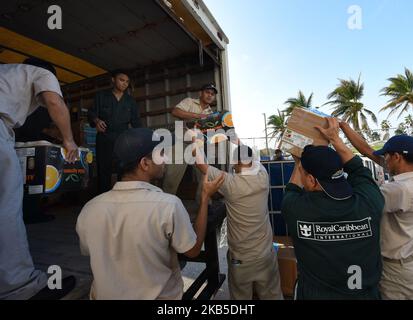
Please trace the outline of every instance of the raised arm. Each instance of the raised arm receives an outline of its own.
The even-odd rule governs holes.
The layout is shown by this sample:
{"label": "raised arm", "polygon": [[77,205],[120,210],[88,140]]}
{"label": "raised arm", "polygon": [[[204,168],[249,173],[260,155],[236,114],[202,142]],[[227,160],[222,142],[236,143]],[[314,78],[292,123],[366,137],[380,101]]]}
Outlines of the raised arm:
{"label": "raised arm", "polygon": [[376,156],[373,154],[374,151],[365,140],[365,139],[354,130],[352,129],[348,123],[344,122],[340,122],[340,127],[352,145],[363,155],[369,158],[375,162],[380,165],[383,165],[383,162],[381,158],[382,157]]}
{"label": "raised arm", "polygon": [[203,114],[199,114],[186,111],[183,110],[179,108],[175,107],[172,111],[171,114],[175,117],[181,120],[185,120],[202,119],[207,117],[207,115]]}
{"label": "raised arm", "polygon": [[355,156],[351,150],[346,146],[342,140],[339,135],[339,130],[340,128],[338,120],[334,118],[327,118],[329,126],[327,129],[318,126],[316,127],[322,134],[334,147],[337,152],[340,156],[342,160],[343,164],[345,164],[351,160]]}
{"label": "raised arm", "polygon": [[203,184],[201,198],[201,202],[198,213],[196,221],[194,226],[194,230],[197,237],[196,243],[193,248],[183,254],[190,258],[194,258],[198,256],[201,250],[205,237],[207,224],[208,210],[208,204],[209,200],[214,193],[219,189],[224,182],[225,178],[224,173],[211,182],[208,181],[208,176],[204,174],[203,180]]}

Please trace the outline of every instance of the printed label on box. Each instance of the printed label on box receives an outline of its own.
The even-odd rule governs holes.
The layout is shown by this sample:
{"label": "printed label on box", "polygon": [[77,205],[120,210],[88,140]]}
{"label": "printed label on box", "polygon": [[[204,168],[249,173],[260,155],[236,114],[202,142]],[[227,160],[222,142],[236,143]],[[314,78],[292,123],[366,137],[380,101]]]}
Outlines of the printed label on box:
{"label": "printed label on box", "polygon": [[43,192],[43,185],[35,185],[33,186],[29,186],[28,191],[29,195],[42,194]]}
{"label": "printed label on box", "polygon": [[15,150],[17,151],[16,152],[19,157],[34,157],[35,155],[35,148],[19,148]]}
{"label": "printed label on box", "polygon": [[309,145],[313,144],[314,140],[296,132],[289,129],[288,128],[283,136],[282,141],[295,147],[297,147],[303,149],[308,145]]}

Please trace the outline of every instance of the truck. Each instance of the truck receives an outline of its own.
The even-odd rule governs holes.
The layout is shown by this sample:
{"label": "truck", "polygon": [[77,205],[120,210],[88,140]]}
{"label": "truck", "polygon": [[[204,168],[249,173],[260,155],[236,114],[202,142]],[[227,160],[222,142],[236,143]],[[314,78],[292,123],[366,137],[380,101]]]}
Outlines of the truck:
{"label": "truck", "polygon": [[[46,1],[28,0],[23,2],[4,1],[0,9],[0,63],[21,63],[28,57],[40,58],[54,64],[66,103],[70,109],[74,136],[78,145],[93,148],[93,131],[87,127],[87,111],[92,105],[96,93],[111,87],[111,71],[119,69],[127,70],[131,77],[130,93],[137,101],[140,109],[143,126],[151,128],[167,127],[175,121],[170,111],[183,99],[189,97],[196,98],[201,87],[207,83],[214,83],[219,92],[213,109],[218,112],[231,110],[227,47],[229,43],[228,38],[202,0],[96,0],[78,1],[60,0]],[[205,242],[206,253],[202,253],[196,262],[206,263],[206,268],[183,297],[191,300],[205,282],[209,282],[199,296],[200,300],[210,298],[223,283],[225,276],[220,274],[215,232],[209,232]],[[224,210],[221,205],[219,215],[212,215],[211,229],[222,220]]]}
{"label": "truck", "polygon": [[[231,110],[228,64],[228,39],[202,0],[150,0],[70,1],[66,0],[46,1],[29,0],[21,4],[14,1],[6,1],[0,10],[0,63],[21,63],[25,58],[34,57],[46,60],[54,64],[67,103],[71,110],[72,118],[76,121],[84,120],[86,111],[92,104],[96,92],[111,87],[110,72],[117,69],[127,69],[131,74],[131,84],[130,92],[140,105],[144,125],[151,128],[161,127],[174,121],[170,111],[178,102],[187,97],[196,97],[201,86],[206,83],[214,83],[219,90],[215,107],[216,111]],[[61,29],[50,29],[50,19],[57,19],[61,17]],[[79,143],[83,143],[79,134],[76,137]]]}

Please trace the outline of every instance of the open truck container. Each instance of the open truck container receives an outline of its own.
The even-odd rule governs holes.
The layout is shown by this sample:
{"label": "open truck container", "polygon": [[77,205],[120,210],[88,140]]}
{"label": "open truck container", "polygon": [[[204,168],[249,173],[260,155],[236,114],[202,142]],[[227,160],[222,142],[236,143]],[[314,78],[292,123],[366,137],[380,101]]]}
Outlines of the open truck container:
{"label": "open truck container", "polygon": [[[107,73],[116,69],[128,69],[132,74],[132,94],[140,105],[144,124],[149,127],[160,127],[173,121],[170,111],[179,101],[188,96],[197,97],[197,92],[204,83],[214,82],[219,90],[216,107],[217,111],[231,109],[230,102],[227,61],[227,38],[203,2],[199,0],[122,0],[100,1],[96,0],[80,1],[57,0],[52,2],[32,0],[19,5],[16,1],[5,1],[0,10],[0,63],[19,63],[28,57],[38,57],[52,62],[56,67],[59,80],[62,85],[64,95],[74,117],[80,119],[84,116],[83,111],[91,106],[96,92],[111,87],[110,78]],[[50,30],[47,23],[50,16],[47,11],[51,4],[60,6],[62,11],[62,30]]]}
{"label": "open truck container", "polygon": [[[87,109],[91,107],[96,92],[111,87],[109,72],[118,69],[127,69],[131,74],[131,94],[140,106],[143,125],[152,128],[167,127],[175,121],[170,112],[178,102],[187,97],[197,97],[202,84],[214,82],[219,91],[214,109],[218,111],[231,110],[228,74],[227,47],[228,39],[202,0],[116,0],[105,1],[95,0],[75,1],[63,0],[47,1],[27,0],[23,2],[13,1],[3,1],[0,10],[0,63],[20,63],[29,56],[47,60],[55,65],[65,100],[71,111],[75,139],[79,145],[93,147],[92,131],[86,125]],[[205,244],[206,249],[196,261],[206,263],[206,268],[185,295],[185,299],[192,299],[206,279],[209,283],[198,297],[202,299],[210,298],[220,286],[226,277],[219,272],[216,237],[214,227],[221,219],[222,215],[210,217],[209,230]],[[52,15],[47,13],[51,5],[60,7],[62,15],[62,29],[50,30],[47,22]],[[225,211],[222,207],[214,211]]]}

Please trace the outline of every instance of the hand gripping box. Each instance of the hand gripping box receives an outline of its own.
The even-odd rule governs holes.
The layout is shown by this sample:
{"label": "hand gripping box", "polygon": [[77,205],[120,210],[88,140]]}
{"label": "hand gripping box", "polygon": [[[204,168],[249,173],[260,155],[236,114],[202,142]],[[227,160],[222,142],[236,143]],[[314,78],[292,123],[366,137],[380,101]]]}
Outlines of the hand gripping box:
{"label": "hand gripping box", "polygon": [[232,113],[224,111],[225,112],[216,112],[203,119],[198,119],[187,123],[188,128],[194,128],[200,130],[205,137],[209,143],[215,144],[220,142],[227,141],[231,136],[235,134],[233,121],[232,118]]}
{"label": "hand gripping box", "polygon": [[295,108],[292,113],[292,114],[287,123],[287,128],[282,137],[280,148],[285,152],[289,153],[300,158],[304,147],[308,145],[325,146],[329,146],[329,142],[324,137],[315,127],[316,125],[327,129],[328,125],[326,117],[330,117],[316,110],[299,108]]}
{"label": "hand gripping box", "polygon": [[45,141],[37,141],[39,142],[16,143],[15,148],[20,161],[24,182],[24,189],[25,193],[30,195],[39,194],[48,194],[57,192],[76,191],[84,189],[87,187],[89,179],[89,166],[93,161],[93,154],[87,149],[83,148],[79,148],[79,153],[77,161],[71,165],[65,161],[65,150],[61,146],[52,144]]}

